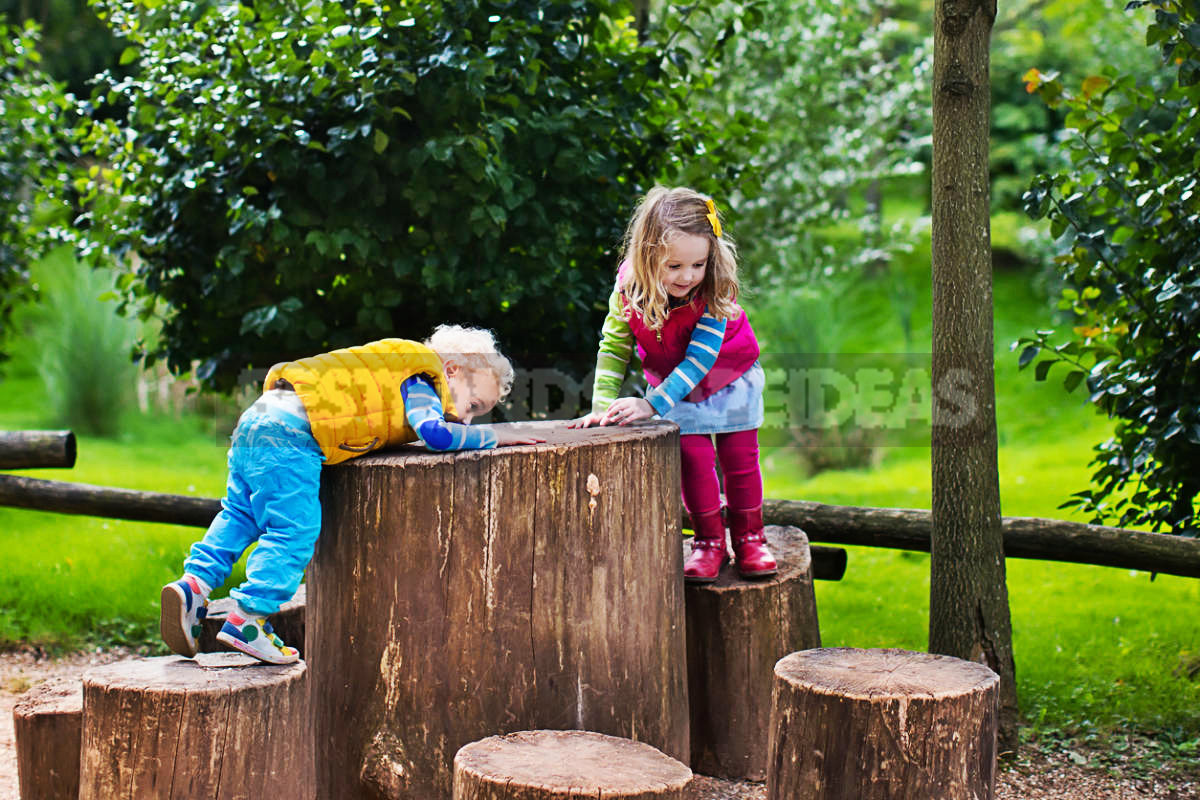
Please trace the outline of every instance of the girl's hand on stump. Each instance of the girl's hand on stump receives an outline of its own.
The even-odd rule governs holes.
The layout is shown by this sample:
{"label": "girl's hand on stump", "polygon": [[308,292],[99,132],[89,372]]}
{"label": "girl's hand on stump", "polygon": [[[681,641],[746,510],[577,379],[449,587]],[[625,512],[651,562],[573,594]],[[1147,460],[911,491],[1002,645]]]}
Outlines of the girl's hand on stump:
{"label": "girl's hand on stump", "polygon": [[571,429],[584,428],[596,426],[601,424],[603,413],[599,412],[593,412],[577,419],[571,420],[567,423],[567,427]]}
{"label": "girl's hand on stump", "polygon": [[642,398],[631,398],[619,399],[613,403],[605,413],[599,424],[604,425],[614,424],[619,425],[625,425],[632,422],[653,417],[656,412],[649,402]]}
{"label": "girl's hand on stump", "polygon": [[497,439],[497,447],[536,444],[546,442],[545,438],[524,434],[518,430],[500,428],[494,429]]}

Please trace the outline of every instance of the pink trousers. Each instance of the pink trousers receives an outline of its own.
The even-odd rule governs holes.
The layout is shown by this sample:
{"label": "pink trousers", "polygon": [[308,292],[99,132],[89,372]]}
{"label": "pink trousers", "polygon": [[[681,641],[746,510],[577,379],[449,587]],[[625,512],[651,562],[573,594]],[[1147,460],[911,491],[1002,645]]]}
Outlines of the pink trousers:
{"label": "pink trousers", "polygon": [[763,485],[759,462],[757,429],[715,435],[715,450],[712,436],[703,434],[690,434],[681,436],[681,469],[683,502],[690,514],[706,514],[720,509],[720,485],[716,471],[716,464],[719,459],[724,485],[728,507],[737,510],[751,510],[761,506],[763,498]]}

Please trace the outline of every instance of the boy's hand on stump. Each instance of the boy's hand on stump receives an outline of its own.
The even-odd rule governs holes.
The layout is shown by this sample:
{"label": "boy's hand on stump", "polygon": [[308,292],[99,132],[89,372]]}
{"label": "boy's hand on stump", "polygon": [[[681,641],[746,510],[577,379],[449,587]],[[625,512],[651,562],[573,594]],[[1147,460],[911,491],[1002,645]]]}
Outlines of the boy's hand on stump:
{"label": "boy's hand on stump", "polygon": [[497,439],[497,447],[520,445],[526,445],[542,443],[546,441],[544,437],[539,437],[525,434],[518,430],[507,429],[503,428],[494,429]]}

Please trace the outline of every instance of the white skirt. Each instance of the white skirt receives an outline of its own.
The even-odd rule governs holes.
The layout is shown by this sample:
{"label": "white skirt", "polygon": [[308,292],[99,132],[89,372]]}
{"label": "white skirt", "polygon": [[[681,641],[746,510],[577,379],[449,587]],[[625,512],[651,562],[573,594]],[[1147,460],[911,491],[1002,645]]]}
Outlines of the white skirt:
{"label": "white skirt", "polygon": [[733,382],[700,402],[680,401],[662,417],[679,425],[681,435],[727,433],[761,428],[764,420],[763,392],[766,375],[757,360],[753,366]]}

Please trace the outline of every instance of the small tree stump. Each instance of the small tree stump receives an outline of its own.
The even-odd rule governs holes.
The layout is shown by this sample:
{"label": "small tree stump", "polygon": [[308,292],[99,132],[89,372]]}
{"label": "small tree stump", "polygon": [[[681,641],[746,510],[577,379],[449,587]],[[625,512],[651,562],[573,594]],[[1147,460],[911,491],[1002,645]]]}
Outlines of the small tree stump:
{"label": "small tree stump", "polygon": [[[806,535],[798,528],[767,526],[764,533],[780,567],[777,575],[767,579],[741,579],[732,564],[725,564],[715,583],[685,585],[692,768],[703,775],[761,781],[766,779],[768,734],[775,663],[788,653],[821,646],[809,548]],[[690,553],[691,539],[683,547]]]}
{"label": "small tree stump", "polygon": [[[282,605],[278,611],[267,618],[277,634],[287,645],[298,650],[302,657],[305,637],[306,585],[302,583],[293,598]],[[226,597],[210,602],[206,618],[202,622],[202,630],[197,642],[199,652],[234,652],[233,648],[215,640],[229,613],[236,609],[236,600]]]}
{"label": "small tree stump", "polygon": [[999,689],[999,677],[984,665],[944,656],[890,649],[868,650],[833,648],[802,651],[786,656],[776,665],[771,720],[767,800],[801,797],[822,800],[980,800],[994,797]]}
{"label": "small tree stump", "polygon": [[555,798],[602,798],[606,800],[685,800],[693,774],[687,766],[646,744],[592,732],[537,730],[490,737],[461,747],[454,759],[453,800],[551,800]]}
{"label": "small tree stump", "polygon": [[19,790],[21,800],[75,800],[79,793],[82,698],[82,685],[79,678],[53,678],[31,689],[22,695],[13,708]]}
{"label": "small tree stump", "polygon": [[313,798],[313,740],[307,721],[308,705],[305,663],[271,666],[241,654],[201,654],[195,661],[174,656],[116,663],[92,669],[83,676],[83,726],[79,800],[109,800],[117,797],[152,798]]}
{"label": "small tree stump", "polygon": [[679,504],[678,426],[658,421],[622,427],[570,430],[562,423],[523,424],[521,429],[546,438],[545,444],[443,454],[416,449],[357,458],[324,470],[322,481],[323,528],[309,572],[306,658],[311,672],[314,728],[322,757],[318,765],[319,796],[333,800],[379,797],[436,800],[452,795],[454,755],[461,746],[493,734],[536,729],[585,729],[647,742],[674,758],[688,759],[688,704]]}

